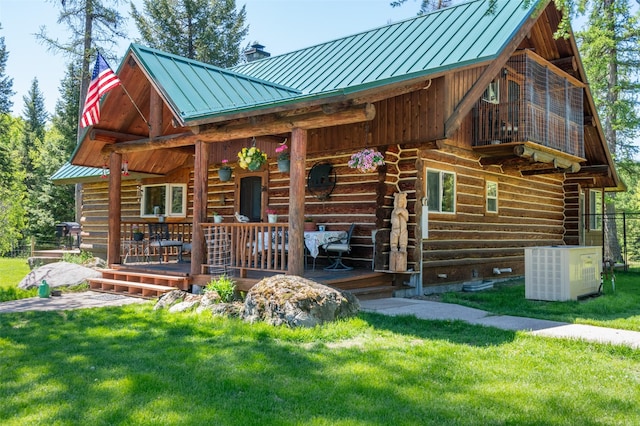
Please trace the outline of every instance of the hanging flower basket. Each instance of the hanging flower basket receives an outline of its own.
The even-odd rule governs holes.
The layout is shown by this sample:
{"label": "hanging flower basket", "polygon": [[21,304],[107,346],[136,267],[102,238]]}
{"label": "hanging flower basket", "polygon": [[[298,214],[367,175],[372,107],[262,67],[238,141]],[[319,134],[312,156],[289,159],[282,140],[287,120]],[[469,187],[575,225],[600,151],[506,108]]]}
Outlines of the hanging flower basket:
{"label": "hanging flower basket", "polygon": [[232,172],[232,170],[230,166],[228,166],[228,160],[225,159],[221,161],[223,164],[219,170],[218,173],[220,181],[221,181],[225,182],[230,180]]}
{"label": "hanging flower basket", "polygon": [[278,154],[277,159],[278,170],[281,172],[289,172],[290,168],[290,156],[288,152],[288,147],[285,142],[276,148],[275,151]]}
{"label": "hanging flower basket", "polygon": [[238,163],[241,168],[250,170],[255,171],[261,168],[263,164],[267,161],[267,155],[260,150],[261,149],[254,147],[249,148],[243,148],[238,154]]}
{"label": "hanging flower basket", "polygon": [[370,173],[375,171],[380,166],[385,164],[384,159],[384,155],[378,151],[374,149],[367,148],[353,154],[348,162],[348,166],[351,168],[355,168],[364,173]]}

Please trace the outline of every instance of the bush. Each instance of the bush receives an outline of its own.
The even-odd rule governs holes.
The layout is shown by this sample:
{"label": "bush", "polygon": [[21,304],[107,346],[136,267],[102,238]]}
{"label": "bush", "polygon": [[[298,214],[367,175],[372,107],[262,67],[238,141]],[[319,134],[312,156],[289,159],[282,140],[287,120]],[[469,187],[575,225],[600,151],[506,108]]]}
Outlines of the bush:
{"label": "bush", "polygon": [[226,275],[222,275],[208,283],[204,290],[205,292],[210,291],[216,291],[224,303],[228,303],[234,300],[235,296],[235,291],[236,285],[234,281]]}
{"label": "bush", "polygon": [[82,250],[79,254],[63,253],[63,261],[71,263],[83,265],[93,261],[94,257],[92,253],[84,250]]}

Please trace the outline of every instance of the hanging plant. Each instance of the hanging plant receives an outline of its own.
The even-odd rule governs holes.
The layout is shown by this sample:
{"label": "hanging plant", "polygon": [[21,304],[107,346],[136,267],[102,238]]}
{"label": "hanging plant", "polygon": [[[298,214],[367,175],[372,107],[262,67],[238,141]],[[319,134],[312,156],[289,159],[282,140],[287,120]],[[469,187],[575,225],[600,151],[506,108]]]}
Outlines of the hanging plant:
{"label": "hanging plant", "polygon": [[231,177],[232,171],[231,167],[228,165],[228,161],[227,159],[223,159],[222,161],[222,165],[219,170],[218,175],[219,173],[219,179],[224,182],[229,181]]}
{"label": "hanging plant", "polygon": [[353,154],[348,162],[348,166],[351,168],[355,168],[364,173],[370,173],[376,171],[377,167],[385,164],[384,159],[384,155],[378,151],[374,149],[366,148]]}
{"label": "hanging plant", "polygon": [[238,161],[241,168],[250,170],[255,171],[261,168],[263,164],[267,161],[267,155],[260,150],[261,149],[254,147],[249,148],[243,148],[238,154]]}

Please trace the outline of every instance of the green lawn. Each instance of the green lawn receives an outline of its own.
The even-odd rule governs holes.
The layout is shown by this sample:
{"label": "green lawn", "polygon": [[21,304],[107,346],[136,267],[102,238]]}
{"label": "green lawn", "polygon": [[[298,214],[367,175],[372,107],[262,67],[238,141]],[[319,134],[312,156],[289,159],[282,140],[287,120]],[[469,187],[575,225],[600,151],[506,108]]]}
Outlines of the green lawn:
{"label": "green lawn", "polygon": [[410,317],[395,318],[363,313],[357,318],[311,329],[289,329],[189,313],[175,314],[152,310],[152,303],[124,307],[60,312],[35,312],[0,315],[0,424],[7,425],[91,424],[280,425],[384,425],[573,424],[578,425],[640,424],[640,350],[541,337],[454,322],[423,321]]}
{"label": "green lawn", "polygon": [[35,296],[37,291],[33,290],[26,291],[17,289],[17,286],[20,282],[30,271],[27,260],[23,258],[0,258],[0,302]]}
{"label": "green lawn", "polygon": [[497,314],[511,315],[546,319],[574,323],[578,323],[640,331],[640,269],[633,269],[627,272],[615,272],[615,292],[611,280],[605,280],[602,295],[577,301],[554,302],[529,300],[525,299],[525,288],[524,279],[510,281],[496,284],[493,289],[480,292],[453,292],[442,295],[441,300],[447,302],[478,308]]}

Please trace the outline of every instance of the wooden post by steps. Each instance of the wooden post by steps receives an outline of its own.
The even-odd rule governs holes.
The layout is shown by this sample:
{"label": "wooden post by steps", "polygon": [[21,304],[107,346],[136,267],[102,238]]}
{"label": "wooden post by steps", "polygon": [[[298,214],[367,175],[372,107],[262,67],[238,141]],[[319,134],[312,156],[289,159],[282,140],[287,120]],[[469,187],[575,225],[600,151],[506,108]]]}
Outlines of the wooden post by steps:
{"label": "wooden post by steps", "polygon": [[120,264],[120,254],[121,238],[120,234],[121,214],[121,178],[122,154],[116,153],[110,154],[109,173],[109,179],[108,234],[108,241],[107,264]]}
{"label": "wooden post by steps", "polygon": [[289,249],[288,274],[302,276],[304,272],[304,229],[305,183],[305,170],[307,143],[308,131],[300,128],[294,128],[291,134],[292,140],[291,144],[290,187],[289,226]]}
{"label": "wooden post by steps", "polygon": [[203,262],[204,258],[204,236],[201,224],[206,221],[208,176],[209,152],[208,146],[201,141],[197,141],[195,147],[194,180],[193,218],[192,237],[191,268],[191,275],[194,276],[200,273],[200,266]]}

